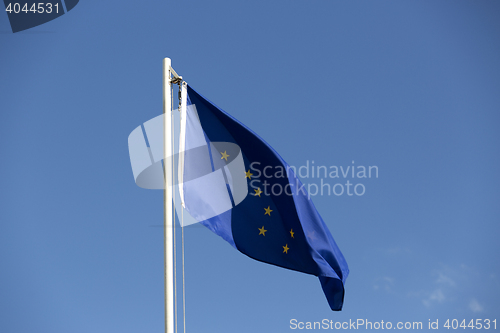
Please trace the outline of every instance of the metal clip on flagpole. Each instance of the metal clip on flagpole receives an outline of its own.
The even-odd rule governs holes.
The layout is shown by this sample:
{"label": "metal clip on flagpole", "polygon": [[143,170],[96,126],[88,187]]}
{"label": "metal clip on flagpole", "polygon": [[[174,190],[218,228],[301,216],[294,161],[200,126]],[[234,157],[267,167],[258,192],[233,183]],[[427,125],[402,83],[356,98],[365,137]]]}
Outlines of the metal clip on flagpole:
{"label": "metal clip on flagpole", "polygon": [[171,58],[165,58],[163,62],[163,97],[164,119],[164,173],[165,177],[164,192],[164,242],[165,264],[165,333],[174,333],[174,267],[173,244],[173,228],[174,224],[173,207],[173,165],[174,161],[173,157],[172,132],[172,101],[171,89],[172,85],[182,81],[182,78],[175,72],[171,66]]}

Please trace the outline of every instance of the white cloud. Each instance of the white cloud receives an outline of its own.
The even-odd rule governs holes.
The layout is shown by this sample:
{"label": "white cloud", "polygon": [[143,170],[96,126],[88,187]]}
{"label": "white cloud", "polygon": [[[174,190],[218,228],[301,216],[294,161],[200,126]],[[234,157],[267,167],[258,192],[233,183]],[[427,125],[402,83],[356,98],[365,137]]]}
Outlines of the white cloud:
{"label": "white cloud", "polygon": [[374,290],[378,290],[382,288],[387,292],[392,292],[392,287],[394,283],[395,279],[391,277],[387,276],[383,276],[385,277],[377,278],[373,287]]}
{"label": "white cloud", "polygon": [[441,272],[438,272],[438,277],[435,283],[448,285],[452,287],[455,287],[456,285],[455,281],[448,276]]}
{"label": "white cloud", "polygon": [[483,308],[476,299],[472,299],[469,304],[469,308],[472,312],[477,313],[483,311]]}
{"label": "white cloud", "polygon": [[383,280],[391,284],[395,283],[394,282],[394,278],[386,276],[382,278],[384,279]]}
{"label": "white cloud", "polygon": [[430,307],[432,304],[443,303],[447,298],[445,295],[455,294],[457,283],[452,277],[451,279],[450,275],[454,276],[453,271],[446,267],[434,271],[433,275],[437,275],[437,277],[434,281],[435,289],[429,293],[423,294],[426,296],[421,300],[426,307]]}
{"label": "white cloud", "polygon": [[426,299],[422,300],[423,304],[428,307],[432,305],[433,303],[438,302],[436,303],[441,303],[445,301],[445,296],[442,290],[438,288],[439,289],[434,290]]}
{"label": "white cloud", "polygon": [[485,309],[491,308],[480,296],[484,293],[482,289],[474,289],[470,288],[471,281],[481,280],[485,284],[491,284],[493,281],[495,286],[499,286],[499,282],[498,276],[493,273],[485,274],[476,268],[467,266],[464,264],[454,266],[450,266],[441,264],[439,268],[432,270],[429,275],[428,283],[424,284],[420,290],[412,291],[407,293],[408,297],[416,298],[426,307],[430,308],[435,307],[451,307],[462,310],[467,310],[473,313],[484,313]]}

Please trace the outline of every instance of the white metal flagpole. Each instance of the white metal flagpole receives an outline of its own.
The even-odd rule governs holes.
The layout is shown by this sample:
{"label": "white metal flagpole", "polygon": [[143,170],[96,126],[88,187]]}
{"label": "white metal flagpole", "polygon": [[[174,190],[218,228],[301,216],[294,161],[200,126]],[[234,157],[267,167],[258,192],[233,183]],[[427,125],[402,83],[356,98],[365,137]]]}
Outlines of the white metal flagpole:
{"label": "white metal flagpole", "polygon": [[165,333],[174,333],[174,289],[173,280],[174,276],[173,271],[173,206],[173,159],[171,139],[172,137],[172,120],[171,116],[172,112],[171,101],[171,72],[171,58],[165,58],[163,62],[163,97],[164,119],[164,175],[165,179],[164,196],[164,242],[165,264]]}

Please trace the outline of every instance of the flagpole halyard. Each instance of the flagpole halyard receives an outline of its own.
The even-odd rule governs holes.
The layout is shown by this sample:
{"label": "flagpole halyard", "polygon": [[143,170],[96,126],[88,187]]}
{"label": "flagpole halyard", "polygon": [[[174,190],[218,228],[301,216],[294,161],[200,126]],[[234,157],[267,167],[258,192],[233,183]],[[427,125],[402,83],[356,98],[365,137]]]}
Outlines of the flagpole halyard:
{"label": "flagpole halyard", "polygon": [[[179,88],[180,96],[180,102],[181,128],[179,135],[180,136],[179,141],[179,175],[178,180],[179,184],[182,184],[182,175],[184,167],[183,160],[183,156],[185,140],[181,135],[186,133],[182,129],[182,120],[185,119],[186,106],[187,102],[187,83],[184,81],[182,81]],[[185,247],[184,238],[184,213],[183,192],[181,192],[182,186],[179,186],[180,195],[181,199],[181,225],[182,259],[182,272],[183,304],[183,332],[186,333],[186,309],[185,286],[185,256],[184,245]]]}

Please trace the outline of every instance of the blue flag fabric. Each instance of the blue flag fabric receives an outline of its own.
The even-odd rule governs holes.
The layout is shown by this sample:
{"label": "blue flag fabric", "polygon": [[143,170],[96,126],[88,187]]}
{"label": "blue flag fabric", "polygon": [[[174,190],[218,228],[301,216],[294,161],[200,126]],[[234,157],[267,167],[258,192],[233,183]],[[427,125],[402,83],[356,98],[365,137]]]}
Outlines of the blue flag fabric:
{"label": "blue flag fabric", "polygon": [[[188,85],[187,105],[191,112],[187,114],[186,136],[186,150],[183,173],[183,190],[186,209],[204,225],[227,241],[239,251],[252,258],[266,263],[301,272],[318,276],[331,310],[338,311],[342,309],[344,296],[344,284],[349,272],[347,263],[324,222],[314,206],[303,185],[288,164],[263,140],[248,128],[203,97]],[[224,186],[215,184],[220,177]],[[197,131],[203,135],[189,134]],[[201,160],[208,161],[208,171],[206,165]],[[206,180],[200,181],[202,174]]]}

